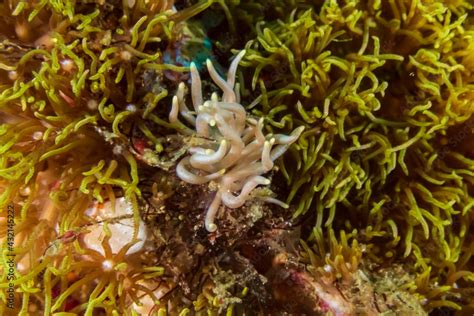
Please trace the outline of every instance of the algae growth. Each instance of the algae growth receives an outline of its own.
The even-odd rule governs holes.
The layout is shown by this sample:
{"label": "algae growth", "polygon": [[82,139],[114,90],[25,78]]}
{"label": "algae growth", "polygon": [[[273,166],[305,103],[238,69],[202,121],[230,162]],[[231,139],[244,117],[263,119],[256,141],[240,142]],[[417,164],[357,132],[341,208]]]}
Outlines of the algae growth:
{"label": "algae growth", "polygon": [[[466,315],[474,312],[474,236],[471,224],[474,214],[474,118],[474,25],[473,4],[463,0],[378,0],[152,1],[8,0],[0,4],[0,235],[1,245],[0,314],[87,315],[241,315],[251,313],[266,315],[440,314]],[[304,126],[303,133],[265,176],[271,183],[268,189],[260,186],[242,206],[218,211],[216,232],[208,232],[204,226],[205,215],[220,188],[220,182],[193,184],[182,181],[176,174],[176,167],[186,154],[215,141],[190,132],[192,124],[169,121],[175,93],[190,105],[191,98],[180,92],[180,83],[191,83],[191,62],[202,75],[203,98],[210,101],[219,88],[203,74],[207,58],[215,67],[215,72],[224,78],[231,60],[245,49],[237,74],[235,92],[244,108],[249,126],[263,118],[264,135],[277,136]],[[287,210],[264,202],[259,196],[274,196],[290,205]],[[14,230],[10,229],[7,210],[14,210]]]}

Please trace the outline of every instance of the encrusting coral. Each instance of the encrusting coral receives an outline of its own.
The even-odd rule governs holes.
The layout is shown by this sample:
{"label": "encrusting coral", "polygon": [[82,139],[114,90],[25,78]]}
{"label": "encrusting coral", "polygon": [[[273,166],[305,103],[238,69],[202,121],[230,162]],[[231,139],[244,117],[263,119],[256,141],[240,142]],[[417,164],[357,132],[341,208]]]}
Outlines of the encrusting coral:
{"label": "encrusting coral", "polygon": [[[169,118],[171,123],[181,123],[178,119],[178,112],[196,129],[196,136],[207,140],[204,145],[191,147],[188,151],[193,155],[184,158],[178,163],[176,170],[178,177],[189,183],[196,184],[201,184],[212,181],[216,182],[218,188],[212,201],[206,213],[205,224],[207,230],[213,233],[216,229],[215,218],[221,203],[230,208],[237,208],[242,206],[249,198],[253,189],[258,186],[271,184],[269,180],[261,175],[273,169],[274,163],[302,133],[304,127],[300,127],[294,130],[290,136],[282,135],[263,135],[263,118],[258,121],[248,117],[245,109],[240,103],[238,87],[234,90],[235,76],[238,64],[246,51],[242,51],[234,58],[227,75],[227,81],[223,80],[216,71],[208,59],[207,64],[208,70],[213,80],[223,91],[222,100],[219,100],[217,94],[212,95],[211,100],[203,101],[200,77],[195,65],[191,64],[192,93],[193,113],[189,110],[185,103],[184,94],[184,85],[180,84],[177,95],[173,99],[173,103]],[[270,197],[261,197],[267,201],[288,207],[283,203]],[[241,191],[236,197],[233,193]]]}

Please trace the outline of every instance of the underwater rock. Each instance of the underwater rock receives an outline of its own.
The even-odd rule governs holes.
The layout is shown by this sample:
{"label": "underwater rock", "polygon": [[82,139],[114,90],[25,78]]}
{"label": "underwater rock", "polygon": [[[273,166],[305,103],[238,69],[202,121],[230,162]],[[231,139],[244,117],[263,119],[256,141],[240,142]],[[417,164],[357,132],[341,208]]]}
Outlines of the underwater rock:
{"label": "underwater rock", "polygon": [[[88,226],[88,232],[84,233],[82,239],[83,245],[88,248],[99,252],[104,256],[104,251],[102,244],[107,234],[110,236],[108,242],[111,249],[112,253],[116,254],[124,247],[133,241],[135,230],[133,216],[133,206],[123,197],[115,200],[115,205],[110,201],[103,203],[96,203],[90,208],[85,211],[85,214],[98,223]],[[141,219],[138,224],[137,241],[127,250],[126,255],[133,254],[143,249],[145,243],[148,239],[147,233],[147,229],[144,222]],[[107,222],[107,228],[104,228],[104,222]]]}

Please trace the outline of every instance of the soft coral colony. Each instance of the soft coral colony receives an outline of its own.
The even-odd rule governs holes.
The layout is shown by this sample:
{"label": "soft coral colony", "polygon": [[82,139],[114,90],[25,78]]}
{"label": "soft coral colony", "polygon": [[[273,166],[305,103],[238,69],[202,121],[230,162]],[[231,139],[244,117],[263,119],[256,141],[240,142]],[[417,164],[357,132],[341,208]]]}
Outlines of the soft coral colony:
{"label": "soft coral colony", "polygon": [[[472,230],[474,199],[473,103],[474,93],[474,33],[472,5],[465,1],[404,0],[382,1],[190,1],[195,4],[167,1],[9,1],[0,4],[0,219],[0,241],[4,242],[7,227],[5,211],[10,204],[15,208],[15,314],[170,314],[200,312],[237,314],[246,310],[280,313],[330,313],[346,315],[363,311],[420,313],[443,309],[473,311],[474,237]],[[196,56],[170,60],[193,45],[207,47],[210,40],[215,47],[203,50],[212,82],[198,75],[203,65],[192,63]],[[9,283],[5,272],[0,275],[0,301],[7,302]],[[214,30],[206,24],[214,11],[226,17]],[[256,268],[238,272],[229,268],[229,258]],[[225,81],[213,63],[226,63],[234,57]],[[297,233],[297,244],[280,241],[286,230]],[[247,247],[264,244],[264,251],[249,256]],[[291,303],[284,295],[309,298],[311,302]],[[2,246],[2,272],[8,271],[7,252]],[[146,221],[149,209],[156,209],[158,220]],[[186,203],[193,196],[202,196],[203,205]],[[288,294],[280,283],[294,286],[294,293]],[[182,260],[197,270],[180,268]],[[189,255],[183,249],[191,244],[195,248]],[[6,304],[0,304],[0,313],[8,313]],[[279,195],[260,187],[270,185]],[[235,33],[236,24],[247,32]],[[190,94],[192,109],[185,106]],[[182,252],[167,259],[163,255]],[[151,190],[142,184],[152,181]],[[219,99],[216,86],[224,93]],[[170,199],[180,200],[167,207]]]}
{"label": "soft coral colony", "polygon": [[[0,69],[1,93],[1,189],[0,204],[3,211],[10,203],[15,208],[15,277],[15,310],[7,310],[7,290],[10,282],[4,272],[8,271],[7,252],[2,249],[1,313],[52,313],[63,312],[93,314],[98,308],[109,314],[117,314],[136,306],[136,312],[162,308],[157,299],[172,286],[161,282],[160,276],[163,272],[149,249],[130,250],[145,238],[139,213],[140,191],[137,186],[139,181],[136,159],[126,147],[128,140],[123,133],[129,132],[133,122],[157,149],[161,143],[149,130],[143,119],[168,92],[164,89],[155,94],[139,91],[143,73],[150,69],[183,71],[183,67],[163,64],[161,50],[147,48],[161,41],[161,37],[174,37],[172,26],[206,9],[213,1],[201,2],[178,12],[173,11],[171,1],[146,2],[132,1],[120,3],[60,1],[6,1],[0,5],[2,33]],[[147,101],[142,109],[135,106],[140,94]],[[88,243],[86,239],[95,233],[98,237]],[[6,232],[6,225],[2,225],[2,243]],[[115,234],[117,224],[125,227]]]}
{"label": "soft coral colony", "polygon": [[[280,21],[257,21],[257,39],[248,43],[245,65],[252,68],[252,88],[260,91],[260,114],[271,118],[274,129],[287,128],[293,124],[305,124],[307,128],[293,149],[295,163],[286,159],[281,168],[291,189],[287,202],[297,202],[295,217],[304,216],[315,224],[309,240],[320,251],[326,230],[339,230],[364,244],[366,258],[380,264],[404,262],[412,265],[413,281],[402,286],[417,295],[427,310],[443,307],[459,309],[468,304],[472,309],[473,253],[472,218],[473,196],[473,154],[472,147],[473,119],[473,45],[472,5],[465,1],[326,1],[316,10],[304,4],[294,6],[290,16],[282,16]],[[277,7],[274,14],[281,14]]]}

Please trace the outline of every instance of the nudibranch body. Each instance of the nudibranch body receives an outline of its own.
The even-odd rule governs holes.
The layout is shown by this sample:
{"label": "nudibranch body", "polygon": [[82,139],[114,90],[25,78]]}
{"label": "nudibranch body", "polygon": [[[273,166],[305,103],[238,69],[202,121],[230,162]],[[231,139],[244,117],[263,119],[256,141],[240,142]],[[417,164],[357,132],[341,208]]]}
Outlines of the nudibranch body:
{"label": "nudibranch body", "polygon": [[[188,148],[189,155],[183,158],[178,164],[176,170],[178,177],[184,181],[193,184],[202,184],[213,181],[217,184],[217,192],[206,213],[205,220],[205,227],[210,232],[216,231],[215,217],[222,203],[229,208],[239,208],[250,198],[253,190],[258,186],[270,184],[270,179],[261,176],[273,169],[275,159],[279,158],[300,135],[305,127],[296,128],[290,135],[273,134],[263,135],[264,118],[257,120],[248,116],[246,110],[240,103],[239,91],[235,81],[237,67],[246,51],[241,51],[234,59],[228,71],[227,81],[220,77],[210,60],[207,60],[207,66],[210,76],[223,93],[220,99],[217,94],[213,93],[210,100],[203,100],[200,76],[195,64],[191,64],[191,92],[193,111],[189,110],[185,103],[185,85],[181,83],[176,94],[173,99],[172,107],[169,117],[171,123],[181,124],[178,118],[178,113],[191,125],[195,128],[194,135],[210,140],[204,145]],[[264,200],[286,207],[285,203],[270,197],[263,197]]]}

